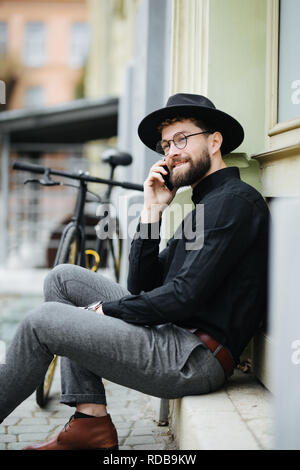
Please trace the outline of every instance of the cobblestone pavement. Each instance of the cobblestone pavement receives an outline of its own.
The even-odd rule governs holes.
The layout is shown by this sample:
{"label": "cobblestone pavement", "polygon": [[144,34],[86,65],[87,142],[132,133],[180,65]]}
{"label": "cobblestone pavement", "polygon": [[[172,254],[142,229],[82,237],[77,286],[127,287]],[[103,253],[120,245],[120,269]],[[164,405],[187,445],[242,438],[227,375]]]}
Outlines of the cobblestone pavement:
{"label": "cobblestone pavement", "polygon": [[[176,447],[167,426],[158,426],[154,419],[154,413],[149,396],[106,381],[104,381],[107,393],[108,410],[111,415],[117,429],[119,438],[119,450],[175,450]],[[73,413],[74,409],[59,403],[59,388],[60,384],[59,367],[57,367],[53,384],[50,393],[50,398],[46,408],[40,409],[36,403],[34,394],[27,399],[6,418],[0,426],[0,450],[20,450],[27,445],[35,442],[47,440],[58,434]]]}

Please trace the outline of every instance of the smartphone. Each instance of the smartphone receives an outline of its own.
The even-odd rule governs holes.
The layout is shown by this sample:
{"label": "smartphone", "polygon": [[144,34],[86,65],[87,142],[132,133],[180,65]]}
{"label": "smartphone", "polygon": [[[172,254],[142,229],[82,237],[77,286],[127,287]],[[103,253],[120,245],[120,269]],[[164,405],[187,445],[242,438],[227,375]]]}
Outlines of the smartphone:
{"label": "smartphone", "polygon": [[84,307],[83,308],[83,309],[92,310],[94,311],[95,310],[104,302],[101,301],[99,301],[88,305]]}
{"label": "smartphone", "polygon": [[171,192],[174,188],[170,181],[170,173],[168,168],[167,165],[163,165],[163,168],[169,173],[162,175],[165,181],[165,184],[167,188],[168,188]]}

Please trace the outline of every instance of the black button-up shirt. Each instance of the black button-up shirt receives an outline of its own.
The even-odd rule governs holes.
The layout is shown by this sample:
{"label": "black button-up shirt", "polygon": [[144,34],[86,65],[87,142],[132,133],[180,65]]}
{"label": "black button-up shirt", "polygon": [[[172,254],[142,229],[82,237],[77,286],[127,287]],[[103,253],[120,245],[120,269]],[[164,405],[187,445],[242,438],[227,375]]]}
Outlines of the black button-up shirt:
{"label": "black button-up shirt", "polygon": [[[150,325],[173,323],[181,327],[202,329],[228,348],[237,363],[241,353],[252,337],[266,312],[267,288],[269,212],[266,203],[260,193],[248,184],[240,180],[239,169],[234,167],[219,170],[207,176],[194,188],[192,198],[195,208],[183,221],[179,229],[169,241],[165,249],[159,253],[159,236],[149,239],[146,235],[156,233],[152,224],[140,224],[139,233],[132,242],[129,267],[128,288],[132,294],[112,302],[103,302],[103,313],[137,324]],[[197,208],[204,207],[204,229],[191,245],[191,230],[183,230],[185,226],[192,224],[192,230],[197,231],[197,224],[203,220],[200,215],[197,223]]]}

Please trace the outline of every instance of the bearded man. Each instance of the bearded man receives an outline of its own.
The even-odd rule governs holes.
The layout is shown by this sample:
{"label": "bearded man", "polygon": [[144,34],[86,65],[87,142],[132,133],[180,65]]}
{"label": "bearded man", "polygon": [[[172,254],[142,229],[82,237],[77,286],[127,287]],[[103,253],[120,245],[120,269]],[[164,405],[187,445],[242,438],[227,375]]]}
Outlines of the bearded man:
{"label": "bearded man", "polygon": [[[9,348],[5,364],[0,366],[0,422],[40,384],[54,355],[61,356],[62,402],[77,409],[59,435],[48,442],[30,445],[26,449],[36,450],[117,449],[118,445],[117,431],[107,410],[103,378],[153,396],[169,399],[209,393],[220,388],[232,374],[243,350],[253,336],[266,312],[268,236],[269,214],[267,205],[258,191],[241,180],[238,167],[227,167],[222,157],[238,147],[244,139],[243,127],[233,117],[215,107],[209,99],[200,95],[178,94],[170,97],[166,106],[146,116],[139,125],[138,134],[145,145],[160,154],[160,158],[151,168],[144,184],[144,203],[137,231],[131,247],[127,290],[99,274],[77,266],[59,265],[48,274],[44,285],[45,302],[26,316]],[[172,236],[164,250],[159,251],[160,238],[151,234],[159,232],[163,210],[171,203],[179,187],[191,185],[192,201],[195,207],[178,229],[181,236]],[[200,245],[186,239],[184,226],[191,223],[196,239],[200,233],[203,241]],[[197,209],[201,205],[204,209],[204,226],[198,226]],[[93,302],[88,308],[81,308]]]}

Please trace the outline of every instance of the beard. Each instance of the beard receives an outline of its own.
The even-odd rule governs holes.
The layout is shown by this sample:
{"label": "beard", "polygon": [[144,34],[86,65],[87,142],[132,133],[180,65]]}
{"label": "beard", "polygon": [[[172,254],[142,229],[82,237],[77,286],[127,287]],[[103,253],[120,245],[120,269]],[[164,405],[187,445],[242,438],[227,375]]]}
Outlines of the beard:
{"label": "beard", "polygon": [[208,150],[204,149],[199,159],[195,162],[190,159],[186,160],[188,164],[187,168],[182,171],[178,171],[177,175],[172,169],[170,176],[170,181],[176,189],[177,188],[185,186],[189,186],[201,180],[211,168],[211,159]]}

